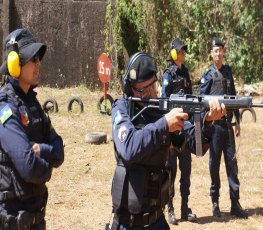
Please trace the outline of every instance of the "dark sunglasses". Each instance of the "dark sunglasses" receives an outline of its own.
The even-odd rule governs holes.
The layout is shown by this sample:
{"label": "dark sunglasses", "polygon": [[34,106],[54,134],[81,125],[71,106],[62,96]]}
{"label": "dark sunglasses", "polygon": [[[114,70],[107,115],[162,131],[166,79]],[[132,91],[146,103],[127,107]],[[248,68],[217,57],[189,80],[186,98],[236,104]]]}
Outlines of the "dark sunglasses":
{"label": "dark sunglasses", "polygon": [[155,78],[153,82],[152,82],[148,85],[142,88],[137,88],[133,86],[131,86],[131,88],[140,93],[143,93],[150,87],[159,80],[157,78],[155,75]]}
{"label": "dark sunglasses", "polygon": [[38,53],[34,55],[30,60],[31,62],[35,63],[39,61],[40,61],[39,54]]}

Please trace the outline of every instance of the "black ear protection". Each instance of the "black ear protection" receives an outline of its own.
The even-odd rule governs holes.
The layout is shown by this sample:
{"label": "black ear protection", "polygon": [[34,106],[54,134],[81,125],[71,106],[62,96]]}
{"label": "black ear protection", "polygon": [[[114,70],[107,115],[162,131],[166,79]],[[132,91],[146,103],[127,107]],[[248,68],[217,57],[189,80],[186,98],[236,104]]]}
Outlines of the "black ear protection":
{"label": "black ear protection", "polygon": [[7,42],[6,47],[6,51],[8,52],[6,61],[7,63],[7,68],[10,75],[11,76],[15,78],[17,78],[20,76],[21,70],[21,65],[20,61],[18,44],[16,40],[17,35],[22,31],[22,29],[18,29],[12,36],[10,40]]}
{"label": "black ear protection", "polygon": [[[127,96],[131,96],[132,95],[132,91],[130,83],[130,75],[131,67],[138,58],[142,56],[150,56],[146,53],[142,52],[138,52],[134,54],[130,59],[127,65],[126,71],[125,74],[122,79],[123,87],[122,89],[123,91]],[[137,80],[137,75],[136,78]]]}

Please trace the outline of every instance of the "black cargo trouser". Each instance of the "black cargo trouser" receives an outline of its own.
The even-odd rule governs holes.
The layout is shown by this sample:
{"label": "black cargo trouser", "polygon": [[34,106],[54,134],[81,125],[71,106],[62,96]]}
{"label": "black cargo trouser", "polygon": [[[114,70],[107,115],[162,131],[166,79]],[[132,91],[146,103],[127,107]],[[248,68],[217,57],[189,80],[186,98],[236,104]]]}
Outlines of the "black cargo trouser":
{"label": "black cargo trouser", "polygon": [[238,178],[238,171],[237,160],[235,156],[236,152],[235,146],[234,131],[230,124],[224,123],[215,122],[212,136],[212,140],[210,148],[210,155],[209,164],[211,180],[210,197],[211,195],[212,200],[218,200],[220,195],[219,190],[221,186],[220,179],[220,164],[222,153],[223,152],[225,164],[230,191],[230,200],[239,200],[239,186],[240,184]]}
{"label": "black cargo trouser", "polygon": [[174,183],[176,178],[177,170],[177,157],[179,161],[179,167],[181,172],[180,185],[180,189],[181,197],[188,197],[190,194],[190,183],[191,167],[191,163],[192,161],[190,152],[177,153],[174,149],[170,150],[174,152],[169,156],[168,167],[170,168],[171,172],[170,191],[170,198],[173,198],[175,194],[174,185]]}

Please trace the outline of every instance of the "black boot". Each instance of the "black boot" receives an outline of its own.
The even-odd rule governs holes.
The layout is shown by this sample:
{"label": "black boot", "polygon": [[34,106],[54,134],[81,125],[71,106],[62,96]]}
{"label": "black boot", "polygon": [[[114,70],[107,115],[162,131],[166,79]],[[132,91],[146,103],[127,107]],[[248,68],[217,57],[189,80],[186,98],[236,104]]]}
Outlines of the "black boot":
{"label": "black boot", "polygon": [[178,223],[176,219],[174,211],[173,202],[172,197],[169,201],[168,206],[168,220],[170,224],[174,225],[178,225]]}
{"label": "black boot", "polygon": [[193,214],[191,209],[188,206],[188,197],[184,197],[183,199],[182,197],[181,208],[181,219],[182,219],[193,222],[196,221],[197,217],[196,214]]}
{"label": "black boot", "polygon": [[218,199],[213,199],[212,197],[212,212],[214,217],[221,217],[221,211],[220,211]]}
{"label": "black boot", "polygon": [[231,215],[233,215],[239,218],[243,218],[246,219],[248,218],[248,214],[241,206],[238,200],[231,200]]}

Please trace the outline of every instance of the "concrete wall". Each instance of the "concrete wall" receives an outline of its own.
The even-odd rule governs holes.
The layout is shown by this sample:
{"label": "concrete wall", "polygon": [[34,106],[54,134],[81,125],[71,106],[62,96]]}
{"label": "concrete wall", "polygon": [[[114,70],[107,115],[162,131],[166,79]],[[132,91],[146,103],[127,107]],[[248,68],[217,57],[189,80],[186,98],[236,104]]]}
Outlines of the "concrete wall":
{"label": "concrete wall", "polygon": [[[97,60],[99,56],[104,50],[104,38],[101,32],[104,28],[105,18],[106,0],[14,0],[0,0],[1,23],[0,36],[4,38],[7,34],[15,29],[20,27],[27,28],[34,34],[38,41],[45,43],[48,47],[47,52],[43,60],[42,65],[41,76],[43,80],[40,84],[45,85],[61,87],[84,84],[90,88],[101,87],[102,83],[98,80],[97,65]],[[5,56],[1,53],[2,58]]]}

